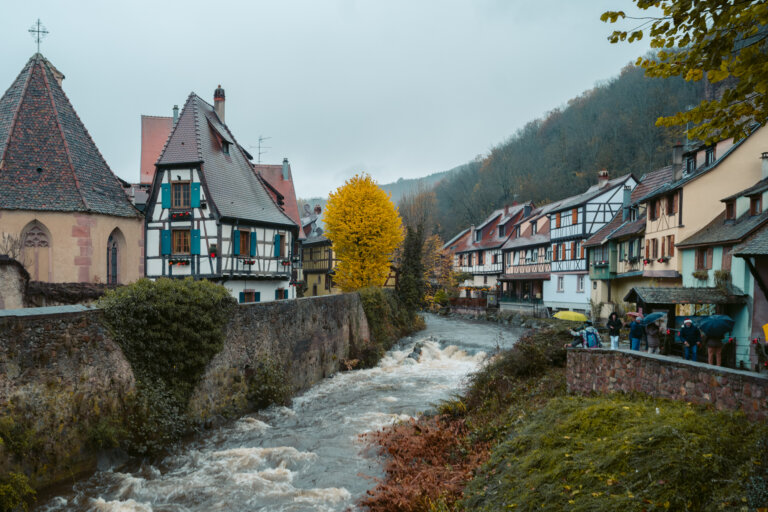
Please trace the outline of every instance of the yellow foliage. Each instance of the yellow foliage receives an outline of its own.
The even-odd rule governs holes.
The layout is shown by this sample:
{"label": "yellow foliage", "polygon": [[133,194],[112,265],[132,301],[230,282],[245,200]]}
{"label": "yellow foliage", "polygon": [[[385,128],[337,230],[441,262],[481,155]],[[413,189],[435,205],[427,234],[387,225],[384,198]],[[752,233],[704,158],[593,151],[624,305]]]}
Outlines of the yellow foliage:
{"label": "yellow foliage", "polygon": [[338,261],[335,280],[344,292],[352,291],[369,286],[383,286],[389,273],[392,254],[403,238],[402,222],[397,210],[387,193],[383,191],[369,175],[361,174],[347,180],[344,185],[331,194],[325,208],[324,222],[326,226],[326,235],[330,239]]}

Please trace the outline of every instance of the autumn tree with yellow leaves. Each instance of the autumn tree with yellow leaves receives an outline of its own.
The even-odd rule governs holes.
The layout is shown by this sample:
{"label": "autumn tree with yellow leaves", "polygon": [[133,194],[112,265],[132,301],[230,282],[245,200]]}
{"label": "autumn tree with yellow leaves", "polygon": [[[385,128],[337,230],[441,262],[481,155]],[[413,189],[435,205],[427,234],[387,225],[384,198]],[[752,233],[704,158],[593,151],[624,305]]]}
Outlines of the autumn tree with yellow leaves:
{"label": "autumn tree with yellow leaves", "polygon": [[379,187],[368,174],[357,175],[346,181],[344,185],[331,194],[327,203],[323,220],[326,227],[326,236],[331,240],[337,263],[335,280],[345,293],[369,286],[383,286],[389,273],[392,254],[403,239],[402,221],[395,206],[386,192]]}

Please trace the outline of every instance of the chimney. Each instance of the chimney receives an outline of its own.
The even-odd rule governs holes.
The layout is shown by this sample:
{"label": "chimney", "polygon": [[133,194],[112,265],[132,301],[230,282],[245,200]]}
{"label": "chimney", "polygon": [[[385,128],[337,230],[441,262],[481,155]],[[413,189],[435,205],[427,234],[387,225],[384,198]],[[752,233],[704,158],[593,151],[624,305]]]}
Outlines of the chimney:
{"label": "chimney", "polygon": [[625,221],[629,220],[630,216],[630,208],[632,188],[626,185],[623,190],[623,201],[622,216],[622,220]]}
{"label": "chimney", "polygon": [[214,93],[214,109],[221,122],[225,125],[225,92],[220,83]]}
{"label": "chimney", "polygon": [[177,123],[179,114],[179,110],[178,105],[174,105],[173,110],[173,124],[174,128]]}
{"label": "chimney", "polygon": [[673,146],[672,155],[673,181],[677,181],[682,178],[683,166],[683,159],[684,145],[679,142]]}
{"label": "chimney", "polygon": [[504,215],[507,216],[509,215],[509,205],[505,205],[504,208]]}
{"label": "chimney", "polygon": [[762,162],[762,178],[764,179],[768,179],[768,152],[763,152],[761,156]]}
{"label": "chimney", "polygon": [[314,208],[314,213],[319,216],[322,210],[320,205],[318,204],[316,204]]}
{"label": "chimney", "polygon": [[282,174],[283,180],[287,180],[286,181],[290,179],[290,167],[289,160],[286,158],[283,159],[282,168]]}
{"label": "chimney", "polygon": [[603,187],[608,183],[609,179],[608,171],[606,169],[602,169],[602,170],[598,172],[598,188],[602,188]]}
{"label": "chimney", "polygon": [[470,244],[474,244],[475,240],[475,226],[473,223],[470,228]]}

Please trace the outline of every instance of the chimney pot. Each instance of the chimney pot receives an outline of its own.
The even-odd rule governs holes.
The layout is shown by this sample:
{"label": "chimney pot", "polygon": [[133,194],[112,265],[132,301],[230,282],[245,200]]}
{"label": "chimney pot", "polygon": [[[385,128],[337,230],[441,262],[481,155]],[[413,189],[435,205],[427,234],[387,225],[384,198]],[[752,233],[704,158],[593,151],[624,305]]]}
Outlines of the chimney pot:
{"label": "chimney pot", "polygon": [[225,92],[220,83],[214,92],[214,109],[221,122],[225,125]]}
{"label": "chimney pot", "polygon": [[178,105],[174,105],[172,111],[173,109],[173,126],[175,126],[178,120],[179,113],[179,109]]}
{"label": "chimney pot", "polygon": [[608,183],[609,179],[609,175],[607,169],[603,169],[598,172],[598,187],[602,187],[606,185]]}
{"label": "chimney pot", "polygon": [[768,176],[768,152],[763,152],[761,156],[762,160],[762,178],[767,180]]}
{"label": "chimney pot", "polygon": [[630,206],[631,200],[632,188],[626,185],[623,190],[623,197],[622,220],[625,221],[629,220],[630,215]]}
{"label": "chimney pot", "polygon": [[283,180],[289,180],[290,178],[290,166],[288,158],[284,158],[283,160],[282,167],[282,174]]}

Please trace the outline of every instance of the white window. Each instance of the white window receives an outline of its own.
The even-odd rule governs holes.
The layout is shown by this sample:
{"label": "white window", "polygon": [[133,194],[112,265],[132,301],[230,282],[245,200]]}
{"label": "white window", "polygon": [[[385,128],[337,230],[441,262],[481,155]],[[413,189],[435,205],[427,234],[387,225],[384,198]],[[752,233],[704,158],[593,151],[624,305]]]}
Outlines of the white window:
{"label": "white window", "polygon": [[585,277],[584,275],[581,275],[577,276],[577,292],[584,292]]}
{"label": "white window", "polygon": [[564,277],[562,276],[558,276],[557,281],[557,291],[559,292],[563,292],[564,290]]}

